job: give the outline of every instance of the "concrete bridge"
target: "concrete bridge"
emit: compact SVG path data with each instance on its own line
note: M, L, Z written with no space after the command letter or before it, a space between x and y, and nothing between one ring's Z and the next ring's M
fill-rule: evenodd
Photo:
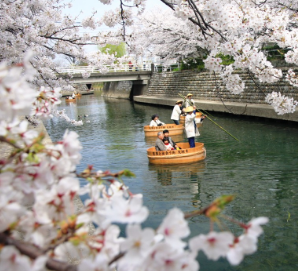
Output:
M129 81L149 80L152 74L152 72L157 70L158 66L153 64L149 65L143 65L137 66L126 64L119 67L111 67L107 66L101 69L95 66L75 66L67 68L60 68L58 71L61 75L66 74L70 74L72 77L71 82L81 84L89 84L103 82Z
M93 66L75 66L67 68L60 68L58 71L62 77L65 74L71 75L71 83L86 85L89 90L92 89L92 84L101 82L106 83L103 90L107 95L111 92L113 96L118 96L118 98L127 98L131 99L135 95L140 95L144 93L147 89L148 83L154 70L156 70L157 66L153 64L149 65L145 64L138 66L130 64L126 64L119 67L111 67L107 66L103 69Z
M100 69L94 66L75 66L67 68L60 68L58 71L61 77L65 74L71 75L71 83L86 85L89 90L92 89L92 84L102 82L106 83L103 90L108 97L111 93L111 96L121 98L127 98L132 99L132 97L138 95L142 95L147 90L148 84L153 72L160 71L166 69L169 71L172 69L172 65L168 67L159 65L153 64L134 65L130 64L125 64L118 67L114 67L106 66Z

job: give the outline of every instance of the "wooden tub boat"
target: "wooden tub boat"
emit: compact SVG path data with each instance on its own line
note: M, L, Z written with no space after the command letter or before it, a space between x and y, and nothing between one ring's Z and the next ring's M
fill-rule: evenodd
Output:
M154 136L156 137L158 132L168 129L169 131L170 136L182 134L184 130L184 126L183 125L167 124L163 125L165 126L156 126L150 127L149 125L144 127L145 136Z
M80 93L78 93L74 95L77 97L81 97L83 95Z
M185 124L185 116L181 115L180 114L180 118L179 123L183 125ZM201 118L202 114L201 112L197 112L196 114L196 118ZM197 123L197 127L201 127L202 125L202 123Z
M206 157L206 150L204 146L204 143L195 143L195 148L189 148L189 143L187 142L183 142L185 143L177 143L178 146L182 148L181 150L161 151L156 151L155 147L150 147L152 148L147 149L147 155L150 163L155 164L181 164L197 162L205 159Z
M68 102L75 102L77 100L74 98L66 98L65 101Z

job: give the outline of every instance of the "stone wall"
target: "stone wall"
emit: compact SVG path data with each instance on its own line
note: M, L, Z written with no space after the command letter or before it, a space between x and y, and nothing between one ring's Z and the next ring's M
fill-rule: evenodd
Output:
M148 90L143 94L150 96L165 96L169 98L179 98L178 92L184 95L192 93L195 100L205 100L218 101L222 100L228 102L252 103L257 104L264 104L264 99L266 94L275 91L298 100L298 89L293 87L286 82L284 80L275 84L267 84L261 83L256 79L251 77L248 72L238 72L239 76L244 80L246 87L244 92L238 95L231 94L226 88L222 86L218 90L215 85L221 85L221 80L217 75L215 80L213 75L208 72L201 72L187 70L179 72L167 72L165 76L160 73L153 73Z
M118 82L110 82L104 83L103 90L103 96L114 98L116 98L129 99L130 97L132 86L133 85L132 81L122 81Z

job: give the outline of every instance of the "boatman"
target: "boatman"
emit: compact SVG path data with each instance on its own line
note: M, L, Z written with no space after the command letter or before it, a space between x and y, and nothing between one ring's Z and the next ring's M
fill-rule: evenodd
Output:
M189 107L190 106L194 107L194 109L196 109L194 100L192 98L192 94L190 93L188 94L187 95L185 101L185 107Z
M166 151L167 149L163 141L164 136L163 132L158 132L157 135L158 138L156 139L155 146L156 151Z
M196 117L196 113L195 109L191 106L188 107L184 109L187 114L185 118L185 128L186 136L187 136L190 147L190 148L194 148L195 146L195 136L199 136L200 135L196 125L195 121L194 121Z
M172 113L171 118L177 126L178 124L179 126L179 121L181 113L182 113L181 108L181 107L183 103L183 101L182 100L178 100L176 103L176 104L173 109Z

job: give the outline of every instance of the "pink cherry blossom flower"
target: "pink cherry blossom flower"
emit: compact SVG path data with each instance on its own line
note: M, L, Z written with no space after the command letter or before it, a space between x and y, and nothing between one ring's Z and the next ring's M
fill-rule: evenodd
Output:
M227 258L231 265L238 265L243 259L245 255L249 255L253 253L257 250L257 245L256 240L245 234L243 235L242 235L238 238L236 238L233 245L231 245L229 250L227 253Z
M32 270L31 266L31 262L29 258L26 256L21 255L17 249L12 246L6 246L4 247L3 247L0 253L0 271L30 271Z
M196 252L200 250L203 250L206 255L209 259L216 260L217 260L221 257L227 256L226 255L229 250L231 244L233 244L234 236L229 232L222 232L218 233L213 231L205 235L201 234L189 240L189 246L191 250L191 251Z
M144 221L148 216L149 212L147 208L142 205L142 198L138 197L134 197L127 199L126 199L121 196L113 196L111 199L111 205L103 212L99 212L102 214L106 217L106 223L114 222L123 223L140 223Z
M180 210L176 208L174 208L169 211L167 215L163 220L162 224L158 227L157 233L162 234L167 242L168 242L179 247L183 247L184 243L179 240L182 238L184 238L188 236L190 232L187 221L184 218L184 213Z

